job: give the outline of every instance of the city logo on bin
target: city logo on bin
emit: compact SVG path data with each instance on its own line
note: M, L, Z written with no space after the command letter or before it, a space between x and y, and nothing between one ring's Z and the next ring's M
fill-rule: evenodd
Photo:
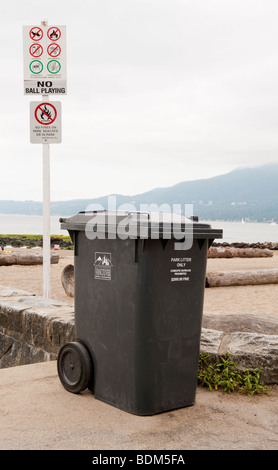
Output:
M95 252L94 266L95 268L95 279L106 280L111 280L111 267L112 269L111 253L97 252Z

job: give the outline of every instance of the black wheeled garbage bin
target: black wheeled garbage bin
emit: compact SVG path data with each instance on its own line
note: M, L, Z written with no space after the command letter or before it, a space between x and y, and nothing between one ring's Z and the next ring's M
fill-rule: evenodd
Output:
M69 231L74 244L75 308L75 319L76 341L63 345L58 354L58 373L63 386L70 392L77 393L87 388L91 390L97 399L131 413L139 415L150 415L194 404L197 384L199 351L208 247L214 239L222 237L222 230L216 230L193 219L183 219L177 224L172 216L165 224L165 214L161 224L161 217L141 212L98 211L94 212L81 212L71 218L61 219L61 228Z

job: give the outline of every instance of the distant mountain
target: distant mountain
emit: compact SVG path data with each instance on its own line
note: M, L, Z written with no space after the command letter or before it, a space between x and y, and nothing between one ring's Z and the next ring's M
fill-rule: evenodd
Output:
M180 204L183 209L185 204L193 204L195 215L204 220L239 220L244 219L252 221L278 221L278 164L269 164L258 167L250 168L240 168L223 175L205 179L181 182L171 187L161 188L156 188L150 191L132 196L116 194L117 208L124 204L132 204L138 210L142 209L142 205L149 205L154 204L158 206ZM68 216L87 209L89 205L98 205L104 208L108 208L108 196L98 198L51 202L51 215L57 215ZM38 215L42 214L42 203L33 201L9 201L1 200L0 205L0 214L27 214Z

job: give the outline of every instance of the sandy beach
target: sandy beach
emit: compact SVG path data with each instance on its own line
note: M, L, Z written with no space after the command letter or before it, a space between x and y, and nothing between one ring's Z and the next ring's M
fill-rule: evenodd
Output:
M278 294L278 284L208 288L205 288L204 311L252 312L278 314L278 306L277 302ZM15 287L35 294L39 296L43 295L43 289L42 285L43 273L42 265L30 266L12 265L14 266L0 266L0 285ZM273 251L273 257L261 258L236 258L222 259L209 258L207 262L207 272L213 272L238 270L278 268L278 251ZM74 255L72 250L64 250L52 251L59 254L59 264L51 264L51 298L73 304L75 299L67 296L61 282L61 274L65 266L69 264L74 264ZM12 251L18 251L17 248ZM33 251L42 251L37 249Z
M268 284L264 285L258 285L236 286L209 288L205 288L204 309L206 311L253 312L275 314L278 316L278 306L277 302L278 290L278 284ZM263 258L241 258L219 259L208 259L207 264L207 272L212 272L242 270L271 269L278 267L278 252L273 250L273 257Z

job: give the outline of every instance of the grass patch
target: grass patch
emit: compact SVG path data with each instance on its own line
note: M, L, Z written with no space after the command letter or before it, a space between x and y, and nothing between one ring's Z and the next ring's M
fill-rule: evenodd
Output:
M199 360L198 385L209 388L211 390L216 390L220 389L226 392L232 392L237 391L251 396L255 394L264 393L269 393L269 388L260 381L261 369L239 369L233 361L231 360L229 355L223 355L219 361L213 360L213 356L207 353L208 354L200 354Z
M42 247L43 245L43 236L41 235L23 234L25 235L9 234L0 234L0 245L2 241L5 245L10 245L14 247L20 247L27 246L29 249L35 246ZM60 249L73 249L73 245L70 236L64 235L51 235L51 248L56 244L60 245Z

